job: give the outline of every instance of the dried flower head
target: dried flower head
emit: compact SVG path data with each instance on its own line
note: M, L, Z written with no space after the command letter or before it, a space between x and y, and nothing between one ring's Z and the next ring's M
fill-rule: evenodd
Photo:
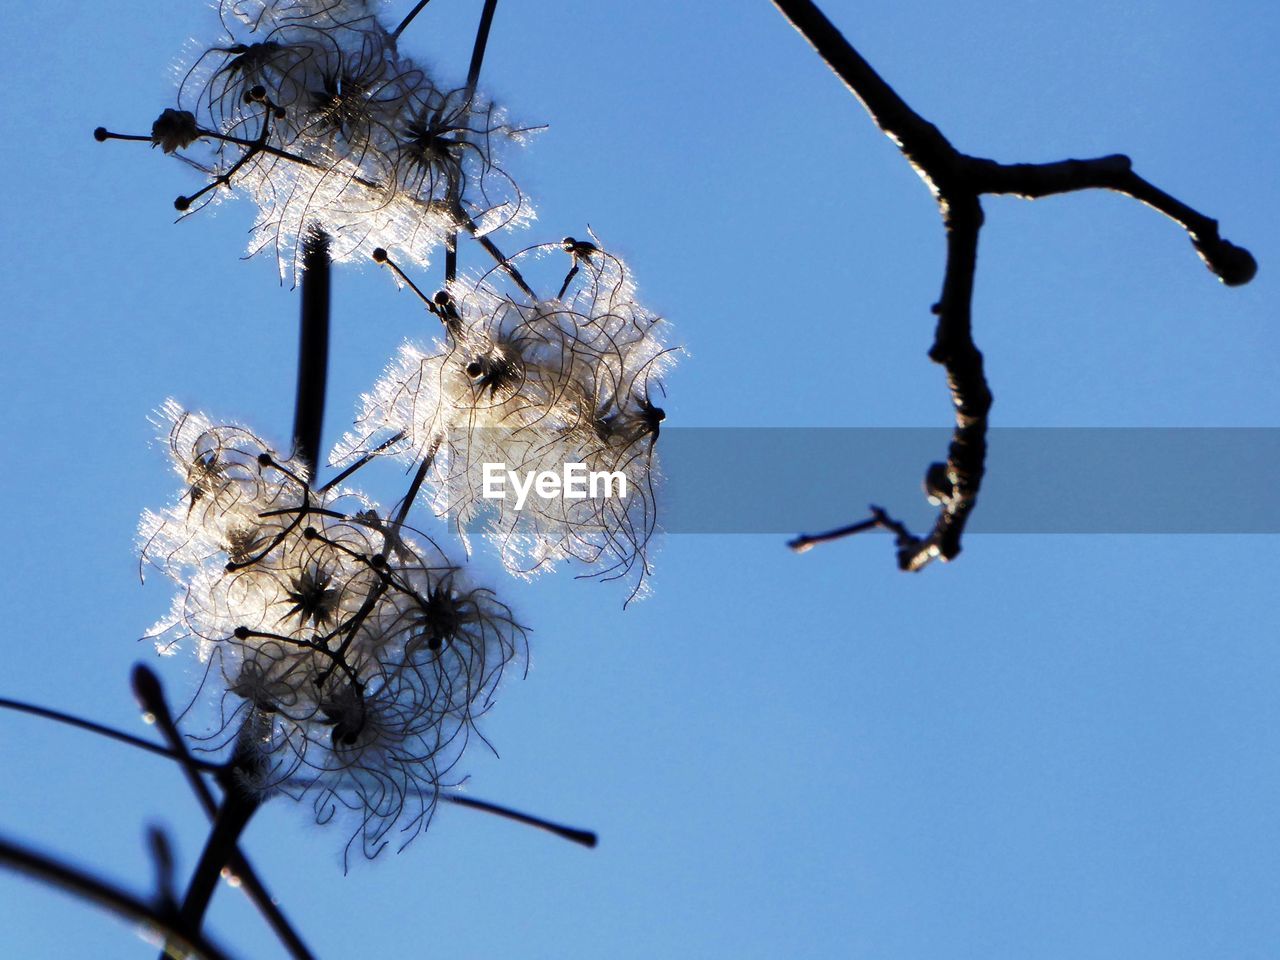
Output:
M355 429L334 452L336 463L388 452L431 466L426 481L433 510L451 517L463 536L476 529L496 544L509 571L525 575L550 568L568 558L591 567L590 576L628 579L639 593L649 571L646 552L656 527L657 441L664 414L654 399L676 354L665 342L665 322L636 302L634 284L623 262L594 244L569 239L559 246L572 257L572 269L557 297L542 299L500 293L488 279L450 284L438 310L445 335L428 350L407 344L362 403ZM486 497L486 472L496 463L517 476L562 472L567 464L582 465L583 473L617 475L618 484L594 497Z
M533 130L513 126L487 98L470 87L449 89L397 50L397 38L382 23L369 0L219 0L219 14L226 34L197 57L180 85L177 107L166 109L153 125L151 142L207 171L211 181L204 189L175 201L183 212L213 201L225 186L250 197L259 209L250 251L273 245L284 273L299 266L299 241L313 226L330 234L334 260L365 258L377 247L388 248L422 265L450 232L461 229L477 235L528 221L533 211L501 162L505 145L524 141Z
M212 735L215 746L233 739L257 752L250 789L310 796L321 822L347 808L360 818L359 838L366 856L373 856L389 842L389 832L397 823L409 839L427 824L441 784L447 782L479 715L488 710L505 667L524 652L525 631L492 592L476 586L429 541L417 542L354 492L313 491L296 463L280 457L251 432L185 412L171 402L163 410L173 462L183 482L180 501L164 512L144 514L140 532L143 559L167 573L180 587L171 612L152 632L163 653L189 644L224 688Z

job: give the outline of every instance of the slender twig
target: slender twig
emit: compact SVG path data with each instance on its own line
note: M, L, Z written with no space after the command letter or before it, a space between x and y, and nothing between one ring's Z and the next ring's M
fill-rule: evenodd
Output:
M144 710L151 716L157 729L168 743L173 756L182 766L189 784L206 813L212 815L216 813L217 803L202 775L203 768L190 752L175 723L159 678L150 668L142 664L136 664L131 677L134 692ZM219 773L224 765L217 765Z
M468 102L474 94L479 78L497 4L497 0L485 0L474 44L466 82L467 98Z
M143 706L155 719L157 728L169 743L175 758L181 763L190 785L207 816L214 821L218 812L217 803L201 774L200 762L192 756L174 721L158 675L140 663L133 671L133 688ZM237 846L233 851L228 865L240 880L242 888L295 960L314 960L313 955L270 894L250 862ZM217 769L221 772L223 768L220 764Z
M1217 221L1201 213L1156 187L1133 171L1131 158L1120 154L1085 160L1074 159L1043 164L1002 164L986 159L965 157L969 175L981 193L1012 194L1028 200L1088 189L1107 189L1132 198L1164 215L1184 229L1204 262L1227 286L1246 285L1257 273L1257 263L1250 252L1227 241L1219 235Z
M441 799L455 805L479 810L544 830L575 843L591 848L597 846L598 838L596 832L562 825L500 805L461 794L446 793L441 795Z
M1245 284L1257 273L1253 255L1220 237L1217 223L1134 174L1130 160L1122 155L1044 164L1002 164L958 151L936 127L916 113L848 42L812 0L772 0L862 104L880 129L895 143L936 197L947 236L947 254L942 295L934 308L938 321L930 358L945 368L955 413L955 426L946 462L932 464L926 474L926 491L940 510L930 534L918 538L877 509L871 519L817 535L802 535L789 543L796 551L882 526L896 533L898 563L903 570L918 570L935 558L950 560L960 553L962 533L976 502L985 471L986 435L992 396L983 368L983 358L972 337L971 310L979 231L984 217L980 202L983 194L1015 194L1028 199L1092 188L1109 189L1131 197L1164 214L1186 230L1203 261L1227 285Z
M49 708L7 698L0 698L0 708L12 710L51 720L94 733L172 760L183 760L166 747L92 721ZM222 769L221 764L191 758L191 763L208 772L216 772Z
M387 549L388 553L399 539L399 533L405 522L415 499L429 471L443 438L437 437L430 445L416 471L409 489L400 503L389 532Z
M344 481L361 468L369 463L385 450L397 443L404 438L405 433L401 431L380 444L371 451L360 458L316 490L317 493L323 494ZM340 518L345 518L344 514L327 511L315 510L316 513L323 513Z
M821 544L880 527L881 523L874 516L873 518L837 528L818 534L801 534L786 543L789 548L798 553L806 552L815 546Z
M457 279L458 259L458 233L456 229L452 229L445 237L445 254L444 277L446 284L451 283Z
M115 886L78 869L0 836L0 864L95 903L120 915L152 926L183 950L186 956L194 955L210 960L229 960L229 955L208 940L199 929L160 905L149 903Z
M331 274L328 236L314 228L304 240L298 369L294 427L295 454L307 467L309 480L314 481L317 471L324 413L329 343L330 293Z
M499 268L503 270L521 290L533 300L539 300L538 296L525 280L513 261L506 257L487 235L479 235L479 227L469 215L459 206L455 206L453 213L462 225L492 257Z
M397 39L431 0L420 0L392 32L392 37Z
M464 101L469 109L474 96L498 0L485 0L477 30L467 76ZM458 265L458 231L452 228L445 239L445 280L447 284L456 280ZM458 213L462 212L458 181L454 180L449 184L449 203ZM466 216L467 228L474 236L475 226ZM492 255L495 249L486 248Z
M228 783L228 789L188 886L178 917L184 929L199 930L223 869L233 859L239 837L261 804L260 799L234 788L233 784ZM162 952L160 960L164 960L167 952Z

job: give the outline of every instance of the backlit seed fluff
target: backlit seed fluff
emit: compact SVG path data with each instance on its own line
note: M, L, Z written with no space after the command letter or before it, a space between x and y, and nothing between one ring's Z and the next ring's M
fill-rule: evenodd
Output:
M299 241L313 225L331 234L334 260L365 259L378 246L423 265L451 230L480 233L528 222L532 209L503 165L505 146L523 142L533 130L516 127L480 92L446 86L398 50L396 39L375 13L373 5L362 0L220 0L219 13L226 34L199 55L182 80L176 109L165 110L153 129L153 141L168 153L177 151L209 173L211 187L178 201L179 210L193 209L218 197L227 186L249 197L259 209L250 249L274 248L284 274L297 267ZM191 125L174 125L177 117L191 118Z
M427 825L441 786L456 781L455 767L478 717L488 709L505 668L525 654L525 631L491 591L478 587L430 541L412 538L369 502L349 491L311 491L298 464L279 456L252 432L183 411L171 402L161 412L171 456L181 482L178 501L166 511L144 514L139 532L143 561L164 571L179 587L171 612L151 632L163 653L189 646L199 658L206 686L218 691L207 729L197 736L208 747L235 741L257 754L246 787L264 795L277 792L310 799L321 822L347 810L358 823L351 839L370 857L392 841L395 827L402 844Z
M501 293L488 282L454 282L447 291L455 314L444 323L444 336L426 349L408 344L362 401L355 428L333 453L337 463L378 452L432 463L424 490L433 510L452 519L464 537L477 531L495 545L510 572L528 576L568 559L588 568L586 575L629 582L634 597L642 591L649 571L647 552L657 525L657 442L663 417L661 380L677 355L666 343L666 323L638 303L631 277L623 262L591 243L578 243L572 253L574 271L561 295L543 300ZM529 497L518 511L513 498L498 500L484 498L485 465L497 463L516 473L562 472L565 464L583 464L586 471L624 476L628 495L580 499Z

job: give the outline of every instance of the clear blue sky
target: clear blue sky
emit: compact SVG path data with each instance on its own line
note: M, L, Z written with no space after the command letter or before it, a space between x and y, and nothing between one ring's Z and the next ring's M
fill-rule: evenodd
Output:
M861 538L796 558L776 536L679 536L661 544L652 598L622 611L622 591L560 575L503 591L533 630L530 676L509 682L483 728L503 758L471 753L472 792L600 830L595 852L452 808L404 853L341 872L342 833L310 824L309 808L273 801L249 829L245 848L321 956L871 958L1264 958L1280 954L1280 672L1275 605L1280 539L1260 536L971 536L958 563L900 575L884 538ZM767 2L553 3L500 5L483 82L517 119L551 126L513 165L540 210L529 241L595 229L632 263L646 304L670 317L691 354L670 379L669 424L708 426L941 426L950 410L940 370L926 360L944 242L931 198L891 145ZM0 493L10 512L2 584L8 618L0 691L143 732L126 685L131 663L155 656L137 637L168 607L170 587L157 576L139 587L131 540L139 511L168 502L173 481L146 417L167 396L282 438L291 419L297 293L280 287L270 260L240 261L251 210L234 202L174 226L171 199L197 184L193 171L140 145L93 143L95 125L142 132L171 98L185 40L214 28L205 4L139 0L123 5L53 1L8 9L3 34L4 313ZM829 3L826 11L891 83L963 149L1008 161L1129 152L1145 176L1216 218L1262 265L1252 286L1226 290L1200 265L1180 231L1147 210L1108 194L988 202L974 312L1002 426L1280 426L1276 49L1280 10L1273 2ZM133 751L25 718L0 717L0 828L141 890L152 883L142 840L148 822L172 829L186 873L203 841L203 820L176 769ZM337 272L330 441L401 339L429 335L432 321L373 268ZM152 954L125 926L62 896L0 875L0 954L131 959ZM402 45L456 79L464 75L478 2L435 0ZM242 896L220 890L208 928L247 957L281 956ZM175 696L195 682L196 665L182 658L163 665ZM889 506L915 503L920 472L879 494ZM399 477L389 469L368 482L388 500Z

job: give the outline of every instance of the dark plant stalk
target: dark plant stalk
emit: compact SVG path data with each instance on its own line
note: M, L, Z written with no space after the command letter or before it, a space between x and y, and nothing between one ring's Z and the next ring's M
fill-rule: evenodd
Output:
M314 228L304 240L298 366L294 429L295 454L307 467L309 481L314 482L317 472L324 414L328 361L331 288L331 265L328 236Z
M453 794L443 793L440 798L454 805L471 808L541 829L575 843L591 848L597 846L598 838L596 832L562 825L500 805L478 799L462 794Z
M469 105L474 96L480 73L498 0L485 0L477 30L467 76L465 101ZM458 258L458 231L454 229L447 235L445 243L445 283L453 282L457 278ZM450 185L450 205L457 209L460 221L465 215L462 211L456 183ZM487 248L492 255L496 248ZM474 233L474 224L468 228ZM465 222L471 222L467 216Z
M261 800L238 789L229 783L227 791L190 882L178 915L183 929L199 930L224 867L229 865L235 854L238 840L254 814L261 805ZM162 952L159 960L165 960L166 953Z
M473 96L478 82L497 4L497 0L485 0L470 61L466 83L468 99Z
M104 725L52 709L7 698L0 698L0 708L8 709L51 720L94 733L169 759L187 762L166 747ZM215 773L223 768L221 764L189 758L189 762L196 768Z
M184 956L196 956L211 960L229 960L229 955L210 942L199 930L160 905L149 903L115 886L59 861L4 838L0 836L0 863L16 871L95 903L118 914L152 926L185 951ZM161 960L170 956L166 951Z
M199 762L191 754L174 721L158 676L146 666L139 664L134 668L133 679L134 691L143 706L155 719L157 728L169 743L174 758L180 762L188 781L202 808L211 821L216 819L218 811L217 803L201 773ZM236 846L229 861L230 868L240 880L242 888L295 960L315 960L312 954L269 893L247 857ZM225 767L218 765L218 773Z
M431 0L420 0L392 32L392 37L397 39L427 5Z

